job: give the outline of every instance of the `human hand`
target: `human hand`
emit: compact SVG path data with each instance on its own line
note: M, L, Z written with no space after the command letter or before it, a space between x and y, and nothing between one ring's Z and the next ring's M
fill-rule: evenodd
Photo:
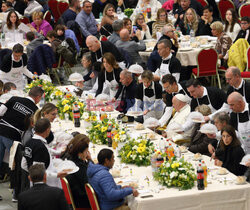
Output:
M140 194L139 193L136 189L133 189L133 196L136 197Z
M136 30L136 34L135 34L139 40L142 40L141 31L140 30Z
M141 26L143 31L147 31L147 27L146 23L143 23Z
M114 99L113 97L111 101L113 102L117 101L116 100L115 96Z
M90 75L90 78L93 78L91 79L95 78L95 75L93 71Z
M250 167L250 160L248 160L248 163L247 161L245 165L248 167Z
M57 178L63 178L68 175L68 172L70 172L66 169L63 170L57 174Z
M99 24L97 24L97 31L99 32L101 29L101 25Z
M204 116L205 123L206 122L207 122L211 119L207 116Z
M80 88L83 88L84 86L84 81L79 81L75 83L75 87L76 86Z
M88 160L92 160L90 152L88 150L86 158Z
M178 17L182 20L184 16L183 14L182 14Z
M150 110L144 110L143 115L146 115L149 111Z
M44 34L43 30L42 29L40 32L43 36Z
M222 53L221 55L220 53L218 56L219 59L222 59L223 57Z
M123 0L118 0L118 6L122 6L123 2Z
M210 154L211 154L215 153L215 149L210 143L208 146L208 150Z
M220 166L221 167L223 163L223 162L217 159L215 159L215 164L216 166Z

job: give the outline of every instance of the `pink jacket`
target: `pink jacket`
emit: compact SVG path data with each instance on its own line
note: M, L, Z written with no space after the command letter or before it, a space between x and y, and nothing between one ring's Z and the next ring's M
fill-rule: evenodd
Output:
M43 20L42 23L39 28L38 30L39 34L42 29L43 32L43 34L46 38L46 34L49 33L47 32L53 30L52 26L45 20ZM37 27L33 21L31 24L36 30L37 28Z

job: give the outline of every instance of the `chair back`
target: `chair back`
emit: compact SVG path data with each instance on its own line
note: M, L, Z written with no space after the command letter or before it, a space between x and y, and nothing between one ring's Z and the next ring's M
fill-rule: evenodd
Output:
M58 11L58 1L56 0L49 0L48 3L48 5L51 11L55 21L56 23L60 17L60 15Z
M208 5L208 2L205 0L196 0L204 7Z
M230 0L220 0L218 4L219 12L220 10L220 15L222 20L225 21L225 19L226 11L230 8L231 8L235 10L235 6L233 2Z
M21 19L20 17L20 22L22 22L22 23L26 24L30 23L29 19L26 17L22 17Z
M69 7L69 6L68 2L63 1L65 2L61 1L59 2L58 3L58 10L60 17Z
M62 188L64 192L66 200L69 205L72 205L73 209L74 210L76 209L73 199L73 198L69 184L66 178L65 177L60 179L61 181Z
M51 12L48 10L47 10L44 15L43 18L45 20L49 23L51 22Z
M99 41L107 41L108 40L106 36L105 35L101 35L99 39Z
M250 46L247 51L247 66L246 71L250 71Z
M246 4L242 4L239 9L239 17L241 18L247 16L249 17L250 15L250 3L244 3Z
M204 48L206 49L202 49L197 56L197 65L198 63L197 70L197 76L198 78L200 74L204 75L204 74L208 76L216 75L217 71L217 67L218 55L215 49L209 48Z
M100 209L97 197L95 192L91 185L88 183L86 183L85 186L86 191L90 204L92 210L100 210Z

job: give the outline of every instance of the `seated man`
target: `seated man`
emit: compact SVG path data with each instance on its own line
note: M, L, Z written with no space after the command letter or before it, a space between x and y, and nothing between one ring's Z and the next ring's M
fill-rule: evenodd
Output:
M120 36L119 34L121 30L123 27L123 21L121 20L116 20L112 23L113 33L112 32L111 36L109 36L108 41L109 41L113 44L115 45L118 40L120 40Z
M104 210L108 210L118 208L116 207L124 206L124 210L129 208L125 206L124 202L124 198L128 195L133 194L136 198L138 195L138 191L130 187L123 187L123 188L119 185L116 184L113 177L112 176L109 172L109 171L113 166L115 161L113 151L109 149L102 149L99 153L97 157L98 161L98 164L94 164L90 162L87 170L87 174L89 181L89 182L94 189L98 196L99 201L100 209Z
M25 1L27 4L27 6L25 10L24 11L24 16L28 17L29 18L31 17L33 12L42 12L43 8L41 4L40 4L35 0L25 0Z
M40 210L45 210L43 209L50 210L68 210L70 209L65 198L65 196L63 190L55 187L51 187L46 184L46 179L47 177L44 165L42 164L33 164L29 169L29 180L33 183L33 187L32 187L26 191L22 192L24 193L19 194L18 201L18 210L35 210L33 209Z
M127 72L129 71L126 69L124 69L120 74L120 82L122 83L123 87L121 94L121 98L119 106L116 109L116 110L121 112L126 113L131 106L132 108L135 102L135 97L137 86L136 81L133 77L131 72Z
M78 24L80 27L82 33L85 38L86 38L90 35L92 35L96 36L100 30L100 24L98 24L92 12L92 3L87 0L88 1L84 1L82 6L82 10L77 16L75 20Z
M247 40L250 45L250 17L248 16L243 17L241 19L241 21L240 26L241 24L241 29L238 34L235 40L234 41L235 43L238 39L242 38Z
M164 40L160 40L157 45L158 47L158 52L161 57L162 60L160 64L159 63L159 68L155 71L154 76L154 81L160 81L161 84L162 77L167 74L172 74L175 78L177 82L179 81L181 72L181 64L179 60L174 56L172 55L171 50L171 41L166 39L162 39Z
M16 85L14 83L8 82L4 84L3 88L3 92L4 94L7 93L12 90L16 90Z
M29 40L29 43L26 48L27 50L27 54L28 60L34 50L39 46L42 45L45 38L41 33L35 32L29 32L26 34L26 38L28 42Z
M220 109L226 100L226 95L224 91L215 87L203 87L197 79L191 79L186 82L186 86L188 91L193 98L191 101L191 111L194 111L196 107L200 105L205 104L209 106L212 112L212 113Z
M189 94L189 93L184 85L177 82L174 76L170 74L165 74L167 75L163 76L162 81L163 87L166 93L167 94L163 94L163 99L166 105L164 113L159 121L160 125L160 126L164 126L168 121L170 118L172 114L173 109L173 105L172 101L173 97L177 94L182 94L186 96L189 100L189 104L190 103L192 98L191 97Z
M120 32L120 36L121 40L118 40L116 43L116 47L119 47L126 51L130 56L132 60L133 64L137 63L140 65L144 65L141 56L139 55L139 51L144 51L146 50L146 46L144 41L142 40L141 36L137 36L139 40L139 43L137 43L134 41L130 41L130 37L128 29L122 29Z
M60 19L62 19L62 23L66 26L69 21L74 21L76 18L77 14L81 9L80 5L80 1L78 0L69 0L69 7L62 15Z

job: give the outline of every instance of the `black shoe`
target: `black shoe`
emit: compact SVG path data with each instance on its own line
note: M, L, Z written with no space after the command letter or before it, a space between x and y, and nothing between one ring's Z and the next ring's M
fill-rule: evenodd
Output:
M2 201L2 196L0 196L0 201Z

